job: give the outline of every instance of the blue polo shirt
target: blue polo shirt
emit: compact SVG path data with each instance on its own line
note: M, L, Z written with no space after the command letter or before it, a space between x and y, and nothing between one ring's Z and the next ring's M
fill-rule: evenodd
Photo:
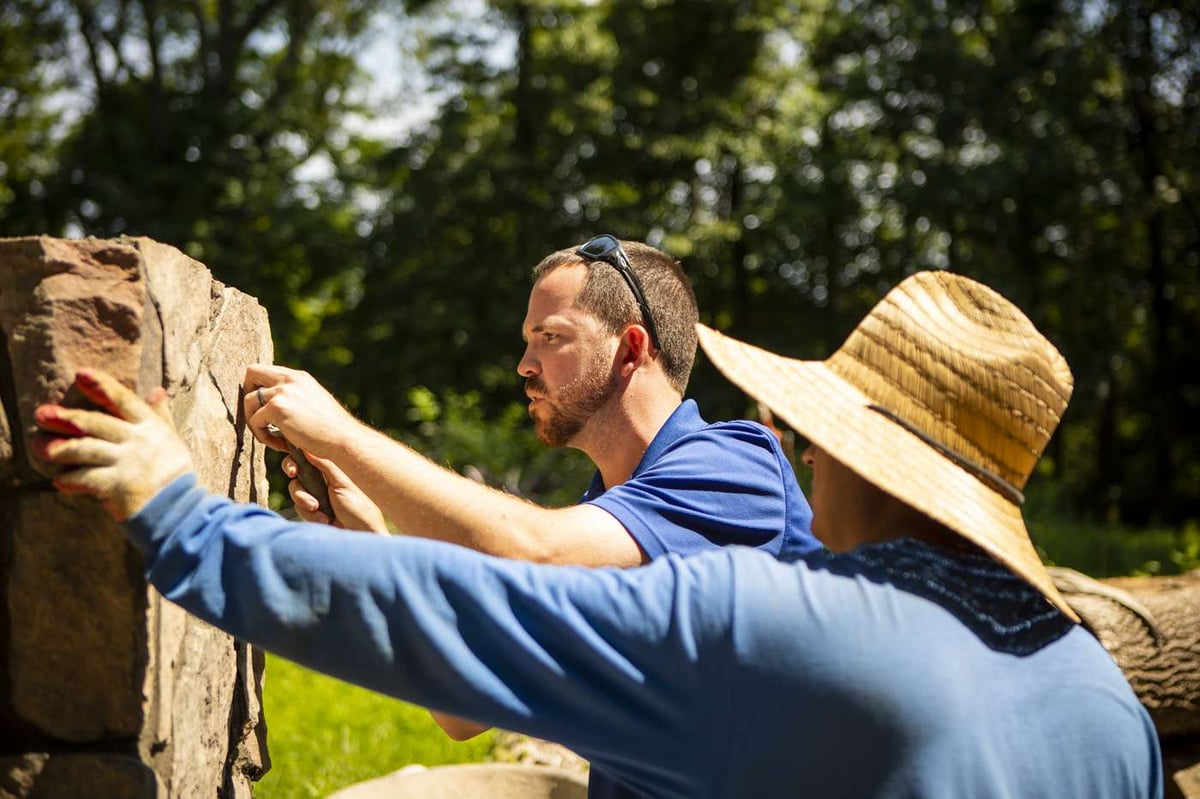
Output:
M652 441L629 480L606 490L598 470L582 501L603 508L620 522L652 560L670 553L690 555L728 545L739 545L758 548L786 562L822 548L810 532L811 510L776 436L763 425L744 420L708 424L700 415L695 401L686 400L675 410ZM589 781L590 799L627 799L641 795L616 783L600 764L593 763Z
M708 424L701 418L695 401L685 400L671 415L650 444L629 480L607 490L598 471L582 501L604 509L618 520L652 560L668 553L690 555L730 544L757 548L788 562L822 547L810 533L811 510L776 436L762 425L744 420Z

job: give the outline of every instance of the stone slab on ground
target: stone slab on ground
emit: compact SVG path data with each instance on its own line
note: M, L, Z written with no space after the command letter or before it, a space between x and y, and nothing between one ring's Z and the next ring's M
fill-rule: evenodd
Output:
M587 778L572 770L541 766L492 763L441 766L429 768L409 767L380 778L359 783L331 794L327 799L587 799Z

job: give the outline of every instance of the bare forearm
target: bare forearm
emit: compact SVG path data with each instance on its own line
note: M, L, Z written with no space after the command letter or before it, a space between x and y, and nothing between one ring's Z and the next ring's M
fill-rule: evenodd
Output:
M564 509L547 509L478 484L440 466L357 420L307 373L271 365L249 366L245 376L247 422L257 439L278 450L283 446L270 433L272 426L283 432L289 441L314 456L337 465L348 479L347 491L362 492L403 532L422 537L444 540L487 553L524 560L581 565L630 566L642 563L647 557L619 521L602 510L585 505Z
M459 741L468 740L490 729L488 725L434 711L431 711L431 715L435 721L452 740Z
M434 463L406 446L363 424L343 437L336 460L347 474L403 533L447 541L492 554L529 560L549 560L540 530L547 521L548 510L470 480Z
M400 531L411 535L445 541L506 558L570 565L630 567L648 562L648 556L618 520L604 510L587 504L555 509L542 507L480 484L440 466L402 444L357 422L340 432L331 454L352 482L375 503Z

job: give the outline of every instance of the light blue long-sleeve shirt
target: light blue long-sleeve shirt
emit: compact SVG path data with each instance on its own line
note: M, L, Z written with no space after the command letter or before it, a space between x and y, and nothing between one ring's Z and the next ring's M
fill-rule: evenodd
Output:
M146 557L148 578L169 600L236 636L332 676L435 709L562 742L645 796L712 797L1158 797L1163 788L1155 730L1116 665L1088 632L1068 623L1024 584L985 557L953 556L908 539L864 548L845 556L819 555L789 565L752 549L731 548L686 558L668 556L631 570L543 566L491 557L441 542L351 533L317 525L290 523L263 509L205 495L188 475L171 484L125 526Z

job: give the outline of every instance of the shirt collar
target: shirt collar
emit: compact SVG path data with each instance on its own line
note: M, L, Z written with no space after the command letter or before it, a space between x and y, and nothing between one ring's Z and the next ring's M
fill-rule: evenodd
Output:
M860 575L924 598L942 606L994 650L1023 656L1035 652L1069 632L1075 625L1032 586L987 555L952 551L918 540L906 537L861 546L848 553L819 552L807 559L810 566L849 576Z
M696 432L705 427L707 423L700 415L696 401L689 399L684 399L671 414L652 440L633 472L630 478L637 476L654 464L657 460L671 445L684 436ZM603 494L607 488L598 469L582 501L587 501Z

